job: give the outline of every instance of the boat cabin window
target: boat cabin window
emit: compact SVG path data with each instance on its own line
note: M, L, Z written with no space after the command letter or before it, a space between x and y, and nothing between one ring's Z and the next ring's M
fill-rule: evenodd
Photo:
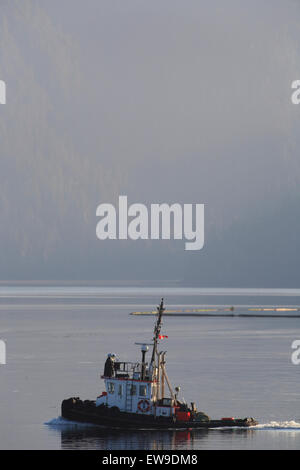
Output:
M114 394L115 388L115 386L113 382L108 382L108 391L110 394Z
M136 395L136 385L132 385L130 390L130 394L132 395Z
M173 402L172 398L163 398L162 401L162 405L165 406L173 406Z
M147 386L145 385L140 385L139 388L139 396L147 396Z

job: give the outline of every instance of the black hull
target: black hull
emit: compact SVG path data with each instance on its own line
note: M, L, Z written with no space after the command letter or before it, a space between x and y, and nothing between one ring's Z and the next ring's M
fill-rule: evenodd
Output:
M104 406L96 407L93 401L82 401L77 398L75 399L71 398L62 402L62 417L71 421L98 425L112 429L151 429L155 430L168 429L204 429L225 427L228 428L239 427L248 428L259 424L253 418L220 420L196 421L180 421L172 418L158 417L132 413L122 412L117 409L111 408Z

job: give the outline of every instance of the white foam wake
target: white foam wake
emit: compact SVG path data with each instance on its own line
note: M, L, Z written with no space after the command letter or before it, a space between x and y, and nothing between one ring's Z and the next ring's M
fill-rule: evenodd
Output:
M300 431L300 423L293 420L289 420L291 421L281 421L283 422L272 421L268 423L263 424L259 424L251 429L273 430L283 430Z
M53 419L49 421L44 423L46 425L56 427L56 426L69 427L91 427L98 426L91 423L82 423L65 419L63 417L59 416L59 417Z

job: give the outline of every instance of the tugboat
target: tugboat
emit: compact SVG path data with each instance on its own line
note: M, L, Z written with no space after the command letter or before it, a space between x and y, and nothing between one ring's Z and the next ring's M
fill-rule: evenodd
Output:
M114 429L191 429L224 427L228 428L237 427L250 427L259 424L254 418L241 419L230 417L214 420L210 419L208 415L198 410L193 402L189 406L178 398L179 387L173 389L166 371L166 365L165 353L158 350L159 340L165 336L161 334L162 318L165 308L163 298L157 309L157 318L154 329L153 343L135 343L141 346L142 357L140 362L122 362L117 359L116 355L112 353L108 354L104 368L104 372L101 377L104 381L106 390L95 400L87 400L83 401L76 397L63 400L61 408L62 417L68 420L84 423L90 423ZM149 346L153 347L150 361L146 363L146 355L149 350ZM166 394L165 385L167 385L168 393Z

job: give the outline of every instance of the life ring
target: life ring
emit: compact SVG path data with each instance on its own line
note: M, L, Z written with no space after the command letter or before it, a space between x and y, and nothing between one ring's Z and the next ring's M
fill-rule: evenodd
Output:
M150 409L150 404L148 400L144 399L143 399L139 401L137 406L140 411L144 413L148 412Z

